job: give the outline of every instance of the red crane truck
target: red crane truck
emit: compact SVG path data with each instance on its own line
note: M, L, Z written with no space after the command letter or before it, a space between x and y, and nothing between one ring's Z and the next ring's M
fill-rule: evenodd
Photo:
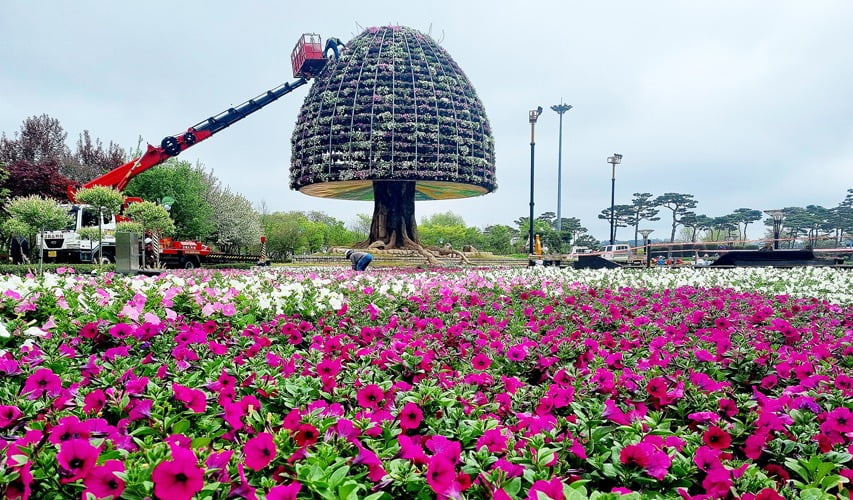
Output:
M84 184L79 188L90 188L96 186L107 186L122 191L135 176L173 157L255 112L305 84L325 67L330 49L338 58L341 42L336 38L328 39L324 50L319 34L303 34L290 55L295 81L283 84L237 106L222 112L188 128L186 132L165 137L157 147L149 144L144 154ZM117 216L110 214L104 216L101 223L105 233L101 247L99 242L81 238L80 230L85 227L99 227L98 214L92 207L75 203L76 186L68 186L67 191L71 204L67 206L74 222L64 230L44 232L43 245L39 236L37 240L47 262L74 263L96 262L100 254L103 263L115 262L116 251L114 233ZM205 244L193 241L177 241L163 237L160 242L160 262L167 267L194 268L206 263L236 261L239 257L213 251ZM128 197L125 204L142 201L138 198Z

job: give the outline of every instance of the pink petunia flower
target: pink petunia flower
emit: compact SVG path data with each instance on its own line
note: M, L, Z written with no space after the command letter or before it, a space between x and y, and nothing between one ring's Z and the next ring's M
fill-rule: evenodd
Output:
M244 447L245 463L251 469L258 471L268 465L276 456L276 449L272 435L265 432L257 435L247 441Z
M404 431L415 429L420 425L423 419L423 413L416 403L409 402L401 409L398 416L400 421L400 428Z
M564 500L563 484L559 477L555 477L549 481L541 480L534 482L528 492L527 500L538 500L542 497L538 493L543 493L548 498L554 500Z
M732 486L732 482L730 476L730 472L722 466L709 470L702 483L706 493L714 498L727 498L730 492Z
M4 406L0 406L0 429L5 429L15 424L23 415L21 411L18 407L14 406L2 405Z
M700 446L695 452L693 461L700 470L707 472L717 468L722 468L721 457L720 459L721 451L705 446Z
M482 353L479 353L473 357L471 362L474 369L482 371L488 369L490 366L492 361L489 357Z
M189 450L178 448L172 448L172 460L164 461L157 465L152 472L152 480L154 484L154 493L159 498L173 500L191 500L194 495L204 487L204 471L198 466L196 456Z
M362 464L368 466L368 478L375 482L379 482L388 474L382 466L382 462L378 457L375 452L364 447L359 443L357 445L359 453L353 461L353 465L357 465Z
M301 484L297 482L294 482L287 485L281 485L273 487L267 494L266 499L269 500L296 500L299 492L301 488Z
M755 460L759 458L763 451L768 439L768 434L759 432L751 435L746 438L744 448L743 446L744 453L749 459Z
M80 421L77 417L72 415L60 419L58 424L50 430L49 441L53 444L60 444L67 441L78 439L88 439L91 433L89 424Z
M426 474L426 480L432 490L439 495L444 495L452 486L456 478L456 472L454 464L448 457L441 455L435 455L429 459Z
M87 394L84 398L84 404L83 411L86 413L97 413L102 410L106 403L106 396L103 390L97 389Z
M654 447L646 443L640 443L638 444L628 445L622 448L620 452L620 463L624 465L633 465L642 468L646 468L649 464L651 452L654 451Z
M125 472L125 468L124 463L118 460L107 460L103 465L94 467L84 479L83 483L86 489L82 495L85 499L89 493L93 495L97 498L104 498L111 497L116 499L120 498L125 486L125 482L114 473L121 473Z
M60 482L65 483L72 482L85 477L96 463L99 453L98 449L90 444L88 439L74 439L63 442L57 455L57 460L60 467Z
M172 388L175 399L184 403L186 408L196 413L204 413L206 406L206 395L201 391L173 383Z
M375 384L369 384L358 391L357 396L357 402L362 408L377 409L381 404L385 396L381 388Z
M62 389L61 378L51 370L47 368L43 368L38 370L27 378L21 393L26 394L28 399L34 400L44 395L50 397L54 397L58 395Z
M485 431L481 437L479 437L474 448L478 450L484 446L492 453L501 453L507 450L508 437L503 434L500 429L491 429Z

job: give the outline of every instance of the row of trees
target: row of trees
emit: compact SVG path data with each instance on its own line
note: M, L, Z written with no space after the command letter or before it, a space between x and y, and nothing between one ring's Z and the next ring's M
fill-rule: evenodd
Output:
M634 193L631 205L614 205L612 212L616 228L634 228L633 241L637 246L639 229L643 222L661 221L660 212L666 209L671 228L669 242L675 242L678 234L683 241L695 241L747 240L747 226L763 220L767 237L772 237L773 219L757 209L739 208L729 214L713 217L693 211L699 205L692 194L668 193L655 197L650 193ZM829 240L837 246L853 232L853 189L848 189L846 198L835 207L827 208L815 205L804 207L788 207L784 209L783 232L789 240L807 238L813 247L818 240ZM611 217L611 210L609 206L601 212L597 218L609 221Z
M269 212L263 203L256 208L241 194L233 192L200 164L193 165L173 158L164 164L137 175L123 192L161 205L164 200L174 200L169 207L176 238L204 241L227 253L258 252L261 234L266 235L269 253L281 257L333 247L351 246L368 238L372 217L361 213L349 225L322 212ZM65 143L67 134L56 119L43 115L26 119L12 138L0 134L0 197L5 200L34 196L66 202L66 187L86 182L124 163L130 156L112 142L105 146L100 139L92 139L88 131L81 132L73 152ZM772 236L772 220L756 209L740 208L728 215L713 217L696 213L697 202L692 194L668 193L657 196L647 193L634 193L631 204L614 206L616 228L633 228L634 245L639 244L638 229L646 223L660 220L665 212L671 228L669 241L710 241L746 239L747 227L762 220ZM449 244L457 249L469 246L499 254L527 253L529 220L522 216L509 225L494 225L481 229L467 226L461 216L448 212L425 217L418 224L418 233L423 245L441 247ZM837 245L853 232L853 190L848 190L847 196L838 206L829 209L814 205L786 208L782 232L786 238L832 239ZM546 211L534 220L534 232L539 235L544 246L553 252L567 252L572 244L598 248L599 243L575 217L562 218L558 232L555 213ZM599 214L599 219L610 220L610 207ZM5 228L7 238L12 230Z

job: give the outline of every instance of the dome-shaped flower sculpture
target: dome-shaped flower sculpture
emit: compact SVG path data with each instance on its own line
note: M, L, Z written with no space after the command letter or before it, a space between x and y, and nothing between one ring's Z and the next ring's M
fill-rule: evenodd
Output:
M419 247L415 219L415 200L435 200L468 197L489 193L496 188L493 137L483 106L466 76L445 50L427 35L406 27L391 26L367 29L348 43L337 59L331 59L317 78L303 104L292 137L291 188L313 196L354 200L374 200L374 212L368 244L375 247Z

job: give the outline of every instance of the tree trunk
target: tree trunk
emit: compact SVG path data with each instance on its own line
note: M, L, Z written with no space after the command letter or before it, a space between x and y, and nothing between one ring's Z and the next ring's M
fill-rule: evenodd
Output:
M373 185L374 199L374 210L368 244L372 246L383 246L387 248L410 248L418 245L419 239L417 233L415 214L415 181L375 181Z

